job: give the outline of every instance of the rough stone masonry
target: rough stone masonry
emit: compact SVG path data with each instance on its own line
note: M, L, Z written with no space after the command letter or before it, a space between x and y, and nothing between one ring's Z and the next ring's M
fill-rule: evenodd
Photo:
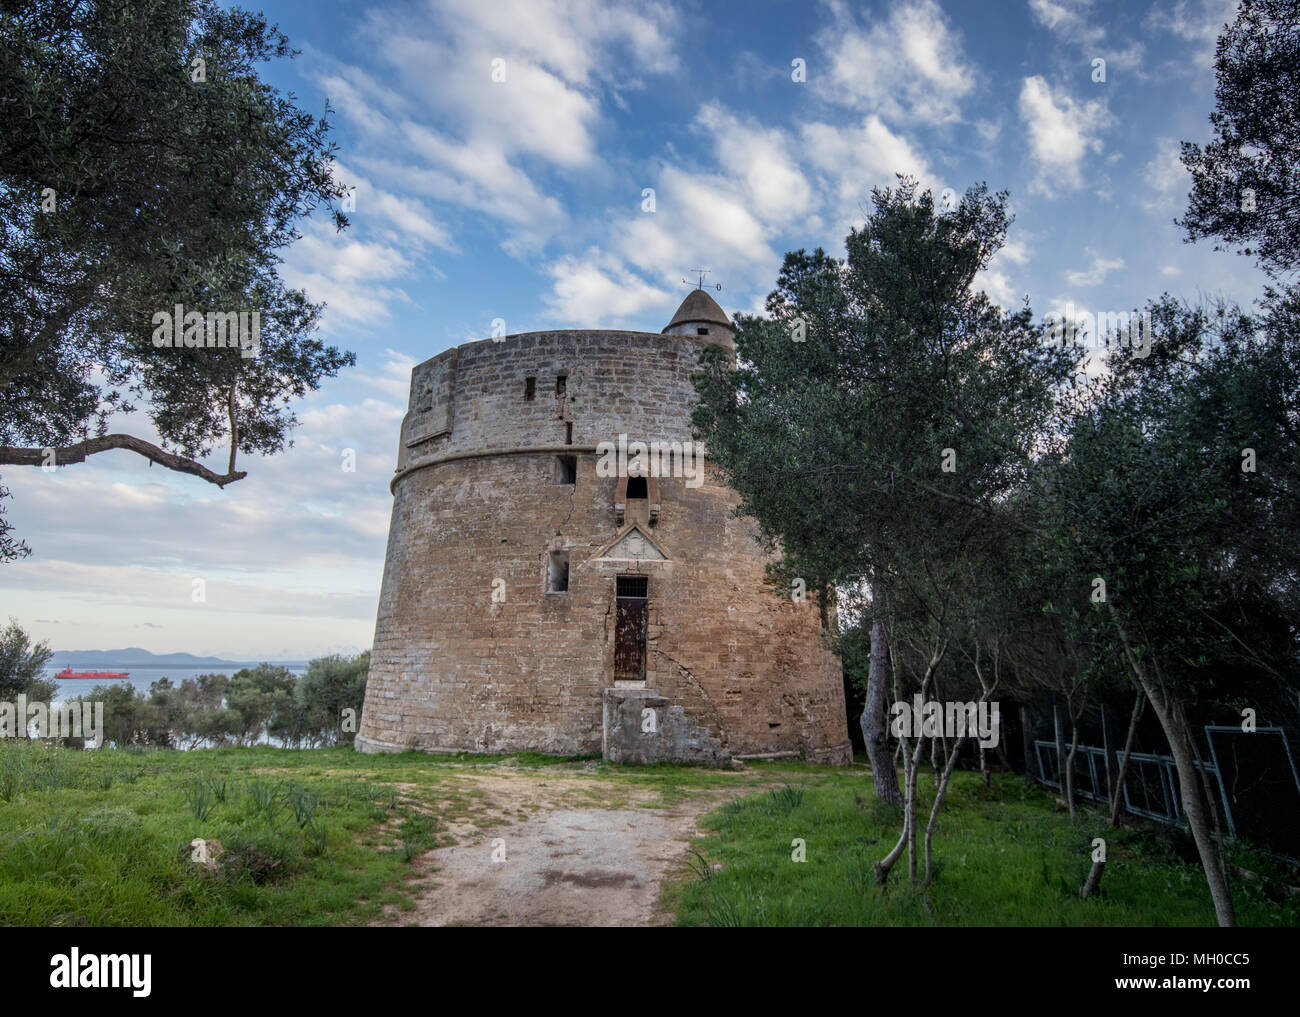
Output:
M356 745L362 751L601 753L612 762L675 760L722 763L734 758L791 756L843 765L851 761L840 664L821 640L821 614L813 596L800 603L767 582L753 521L731 515L738 499L707 464L703 481L672 476L600 476L598 446L620 440L691 443L692 374L705 347L716 343L735 356L732 325L713 299L698 288L688 296L663 334L594 330L533 332L463 344L415 367L392 488L394 503L367 692Z

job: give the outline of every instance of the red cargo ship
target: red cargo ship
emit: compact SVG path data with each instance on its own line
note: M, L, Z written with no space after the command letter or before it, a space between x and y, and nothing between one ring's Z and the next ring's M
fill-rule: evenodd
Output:
M129 672L73 672L70 668L66 668L54 676L58 679L124 679L129 677Z

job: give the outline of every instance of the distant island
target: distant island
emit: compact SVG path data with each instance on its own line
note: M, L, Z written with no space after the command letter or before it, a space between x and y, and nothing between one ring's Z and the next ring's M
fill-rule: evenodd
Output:
M49 664L57 669L69 667L162 668L170 667L183 668L238 668L255 666L263 661L235 661L209 656L198 656L186 653L155 654L142 648L130 647L121 649L103 650L55 651ZM272 661L268 663L303 666L305 661Z

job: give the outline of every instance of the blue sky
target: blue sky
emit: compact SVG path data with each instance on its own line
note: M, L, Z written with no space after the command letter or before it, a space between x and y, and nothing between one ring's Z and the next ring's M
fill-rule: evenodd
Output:
M357 187L351 228L339 235L317 216L285 257L284 278L325 303L323 337L358 354L358 365L301 403L294 447L274 459L244 459L250 477L222 491L116 451L55 473L11 472L11 519L36 553L0 572L0 610L60 650L118 646L248 657L299 658L370 645L388 525L391 477L412 366L460 342L489 335L497 317L510 333L557 327L662 328L686 292L690 268L708 267L724 310L759 311L786 250L819 246L840 254L848 227L862 222L873 189L909 172L937 192L982 181L1010 192L1016 219L1006 248L976 283L1007 307L1029 296L1040 318L1064 306L1122 312L1166 291L1193 302L1209 294L1252 302L1262 280L1246 259L1184 244L1172 221L1184 208L1188 180L1177 158L1179 140L1206 141L1214 88L1213 41L1236 5L1228 0L1051 0L675 3L520 0L431 0L385 5L287 0L260 5L302 53L265 75L315 113L332 104L340 179ZM138 415L113 427L152 436Z

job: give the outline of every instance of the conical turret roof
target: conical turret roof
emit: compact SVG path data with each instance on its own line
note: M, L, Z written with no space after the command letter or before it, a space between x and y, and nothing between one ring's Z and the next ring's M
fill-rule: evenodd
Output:
M683 324L696 322L723 325L729 329L733 327L724 311L705 290L697 288L689 293L677 310L667 327L663 328L663 333L667 333L675 327Z

